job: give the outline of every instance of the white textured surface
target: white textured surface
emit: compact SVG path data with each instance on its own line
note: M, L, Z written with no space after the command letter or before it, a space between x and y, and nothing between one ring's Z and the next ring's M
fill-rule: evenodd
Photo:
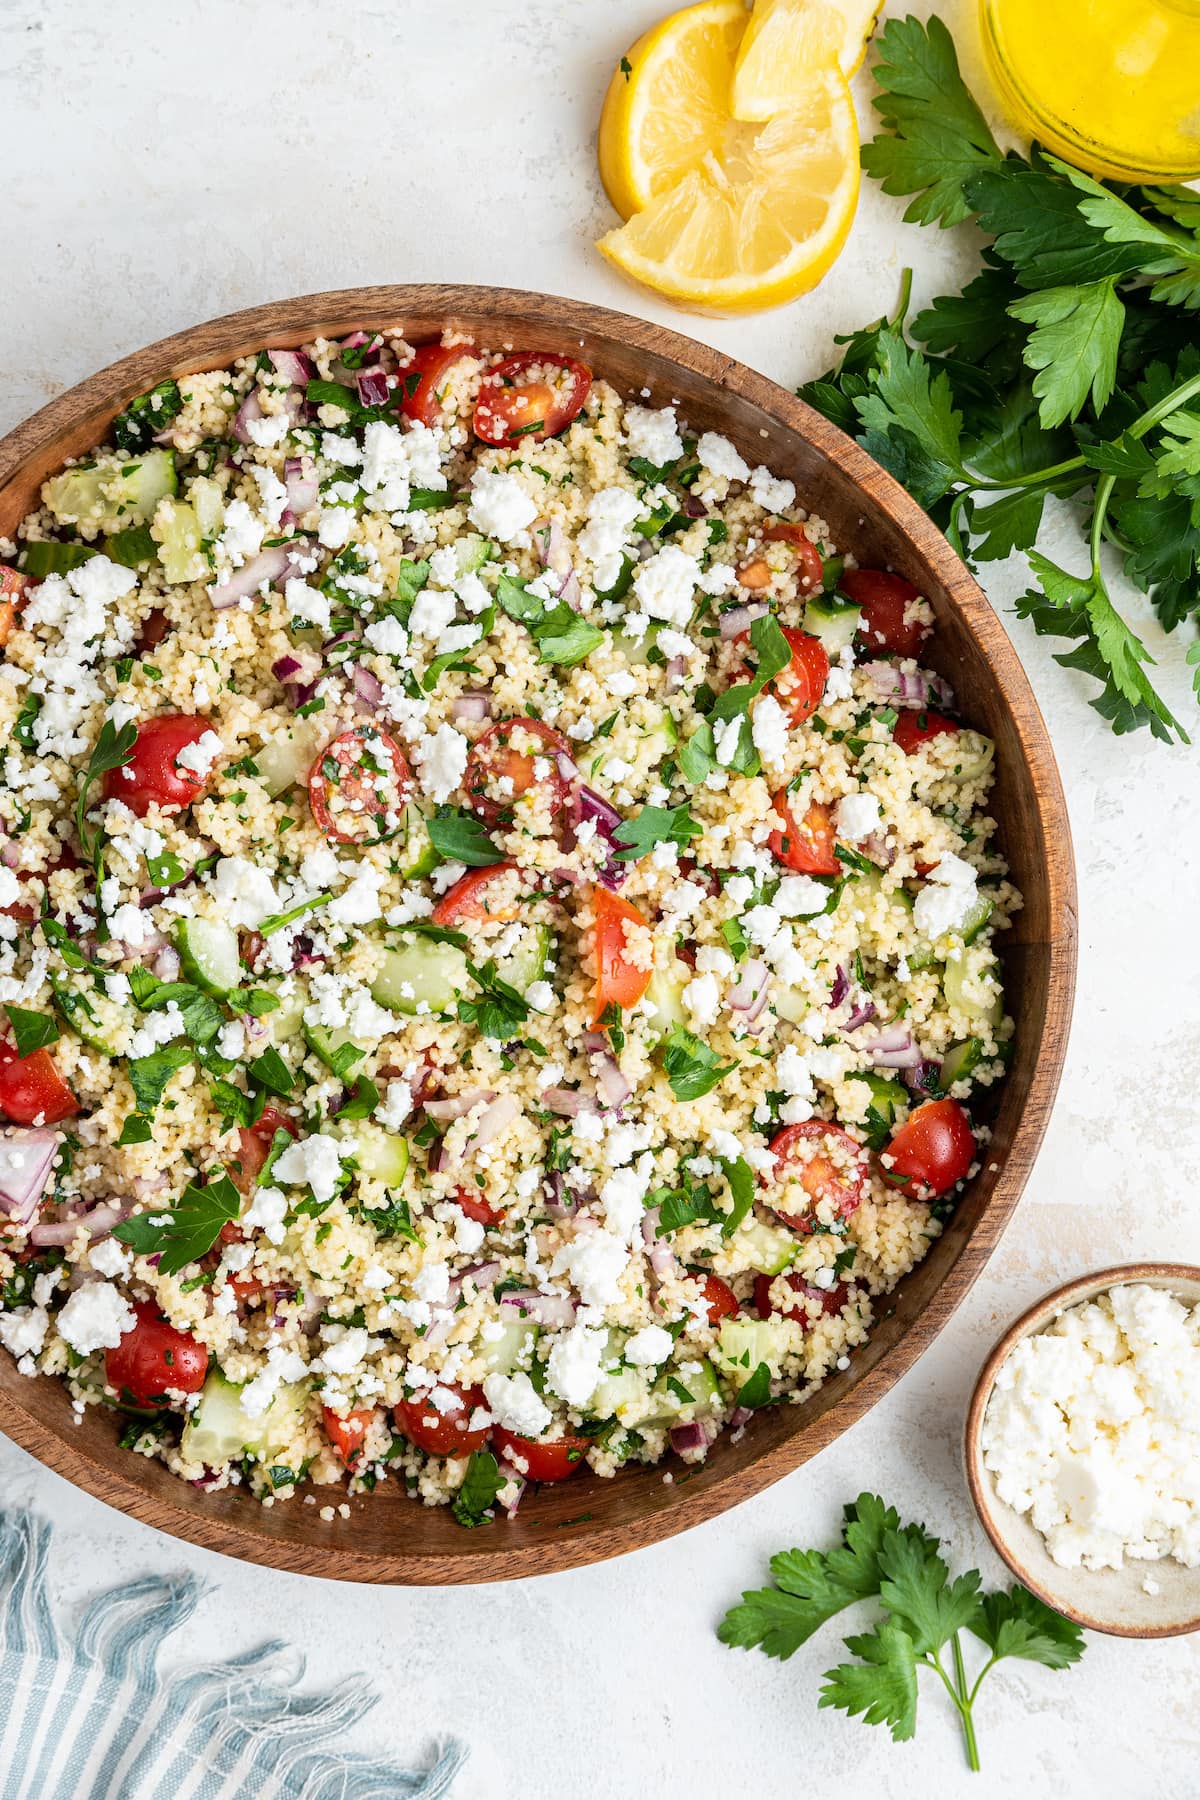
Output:
M912 1375L818 1461L735 1513L657 1549L579 1573L490 1590L372 1592L243 1568L125 1523L0 1441L0 1494L58 1519L57 1591L71 1601L122 1575L195 1566L215 1585L189 1634L189 1652L216 1656L281 1631L309 1644L310 1675L324 1682L367 1666L387 1693L370 1735L414 1756L436 1731L460 1731L476 1748L462 1800L517 1790L532 1800L574 1791L602 1800L832 1795L851 1766L865 1793L958 1792L964 1770L946 1706L929 1690L916 1743L894 1748L884 1733L815 1709L817 1678L839 1651L832 1626L785 1667L718 1646L712 1627L776 1547L829 1541L843 1501L868 1483L948 1537L957 1560L996 1576L961 1479L957 1445L968 1385L988 1345L1017 1311L1053 1283L1091 1267L1141 1256L1200 1262L1198 851L1200 779L1196 753L1111 736L1045 645L1013 626L1058 749L1080 861L1081 967L1074 1036L1059 1105L1019 1216L974 1294ZM688 319L623 286L590 248L612 219L594 172L593 126L614 60L669 0L461 0L448 4L248 0L0 0L0 118L3 122L0 430L117 355L200 319L272 298L364 282L451 279L548 289L639 312L711 341L790 386L827 365L831 334L891 309L901 267L916 265L918 300L951 284L970 264L969 236L912 229L869 183L850 247L818 293L782 312L742 323ZM985 1773L964 1787L981 1799L1023 1793L1186 1800L1198 1790L1200 1665L1194 1640L1145 1646L1093 1639L1081 1669L1064 1676L1015 1666L990 1678L978 1721ZM1183 642L1147 633L1175 710L1189 713ZM1002 609L1022 585L1018 568L997 570L990 591ZM966 36L968 7L941 9ZM1073 531L1057 540L1066 559L1077 556Z

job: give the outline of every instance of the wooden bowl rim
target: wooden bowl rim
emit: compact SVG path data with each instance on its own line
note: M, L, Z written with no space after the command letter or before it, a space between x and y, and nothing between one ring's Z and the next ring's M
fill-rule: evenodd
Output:
M964 1298L1002 1234L1018 1202L1045 1130L1065 1059L1076 973L1076 883L1068 815L1052 746L1025 671L983 592L940 531L896 480L835 426L793 394L727 354L659 325L575 299L467 284L404 284L335 290L242 309L176 332L105 367L57 397L0 440L0 489L32 456L44 452L89 410L114 413L167 376L223 366L238 344L283 348L392 319L465 315L505 329L515 326L594 334L664 359L745 400L805 442L863 493L869 507L886 516L945 591L988 661L1034 782L1043 837L1062 852L1046 862L1049 971L1040 1048L1023 1109L994 1188L966 1243L922 1311L893 1346L814 1422L703 1488L678 1485L669 1508L551 1540L505 1547L502 1538L462 1553L423 1555L358 1549L350 1542L319 1549L267 1535L238 1520L198 1513L149 1493L120 1465L112 1468L33 1415L10 1393L0 1390L0 1429L55 1472L129 1516L209 1549L284 1570L337 1579L418 1585L503 1580L578 1567L648 1546L715 1517L791 1472L866 1413L918 1359Z
M1130 1625L1110 1621L1081 1608L1064 1604L1033 1572L1007 1541L993 1505L993 1482L983 1463L981 1436L983 1420L998 1371L1019 1340L1043 1329L1053 1318L1073 1305L1111 1288L1148 1280L1162 1286L1181 1279L1200 1285L1200 1266L1180 1263L1140 1262L1114 1266L1075 1278L1049 1291L1025 1310L1003 1334L985 1360L975 1384L964 1425L963 1457L968 1487L979 1518L992 1545L1013 1575L1045 1604L1082 1627L1110 1636L1140 1639L1158 1639L1187 1635L1200 1630L1200 1612L1188 1620L1162 1626Z

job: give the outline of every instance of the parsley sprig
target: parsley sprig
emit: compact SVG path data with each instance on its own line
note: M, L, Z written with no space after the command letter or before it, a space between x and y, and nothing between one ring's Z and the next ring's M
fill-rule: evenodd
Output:
M947 227L973 219L991 238L980 274L960 293L939 297L905 327L906 307L847 338L841 366L800 390L803 397L849 432L902 482L968 559L980 563L1026 550L1036 582L1016 605L1038 633L1076 641L1058 660L1100 684L1093 704L1118 733L1145 726L1162 741L1188 738L1149 679L1152 656L1112 603L1104 569L1106 544L1121 556L1126 576L1147 595L1167 632L1200 613L1200 353L1193 313L1200 308L1200 202L1184 188L1107 186L1035 148L1027 159L1001 153L961 77L951 35L937 18L890 20L878 37L876 106L887 132L863 147L863 165L892 194L911 195L908 220ZM1046 502L1053 495L1084 507L1087 569L1075 574L1035 550ZM1187 651L1200 693L1200 642Z
M136 1215L116 1226L113 1235L140 1255L159 1254L159 1273L173 1275L205 1255L217 1240L223 1225L239 1217L242 1196L222 1170L203 1185L189 1184L174 1203Z
M981 1595L979 1572L973 1570L951 1580L937 1540L918 1524L902 1524L896 1510L865 1491L845 1511L842 1543L830 1552L793 1549L770 1558L773 1586L746 1592L717 1628L720 1641L786 1660L830 1619L857 1602L874 1600L884 1609L873 1629L844 1639L853 1659L826 1672L818 1703L890 1728L894 1741L910 1740L916 1733L919 1669L931 1669L943 1684L959 1716L970 1768L980 1769L973 1710L984 1677L1004 1658L1018 1658L1060 1671L1080 1660L1084 1647L1082 1631L1020 1586ZM969 1678L959 1633L965 1628L991 1653L973 1678Z

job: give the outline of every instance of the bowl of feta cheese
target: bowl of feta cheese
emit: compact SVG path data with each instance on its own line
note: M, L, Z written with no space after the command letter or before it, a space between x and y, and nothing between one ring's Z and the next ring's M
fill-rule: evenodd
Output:
M977 1382L965 1429L967 1479L979 1516L996 1550L1024 1585L1061 1613L1088 1628L1119 1636L1166 1637L1200 1630L1200 1267L1137 1263L1078 1278L1047 1295L1015 1322L992 1351Z

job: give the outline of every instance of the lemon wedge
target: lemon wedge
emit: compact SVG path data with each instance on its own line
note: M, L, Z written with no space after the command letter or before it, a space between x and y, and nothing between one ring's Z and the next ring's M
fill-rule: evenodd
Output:
M787 110L761 125L738 123L725 113L702 151L698 137L690 142L691 166L667 183L622 226L599 240L599 250L628 276L686 307L720 313L763 309L784 303L815 286L839 254L853 222L859 187L859 144L855 112L845 78L834 69L810 70L805 89Z
M625 55L613 77L603 105L598 134L598 161L603 184L617 212L626 220L701 164L705 155L718 142L731 116L731 88L734 59L749 17L743 0L705 0L670 16L644 34Z
M837 68L847 79L860 67L883 0L757 0L737 52L732 88L732 116L741 121L764 121L799 104L816 70Z

